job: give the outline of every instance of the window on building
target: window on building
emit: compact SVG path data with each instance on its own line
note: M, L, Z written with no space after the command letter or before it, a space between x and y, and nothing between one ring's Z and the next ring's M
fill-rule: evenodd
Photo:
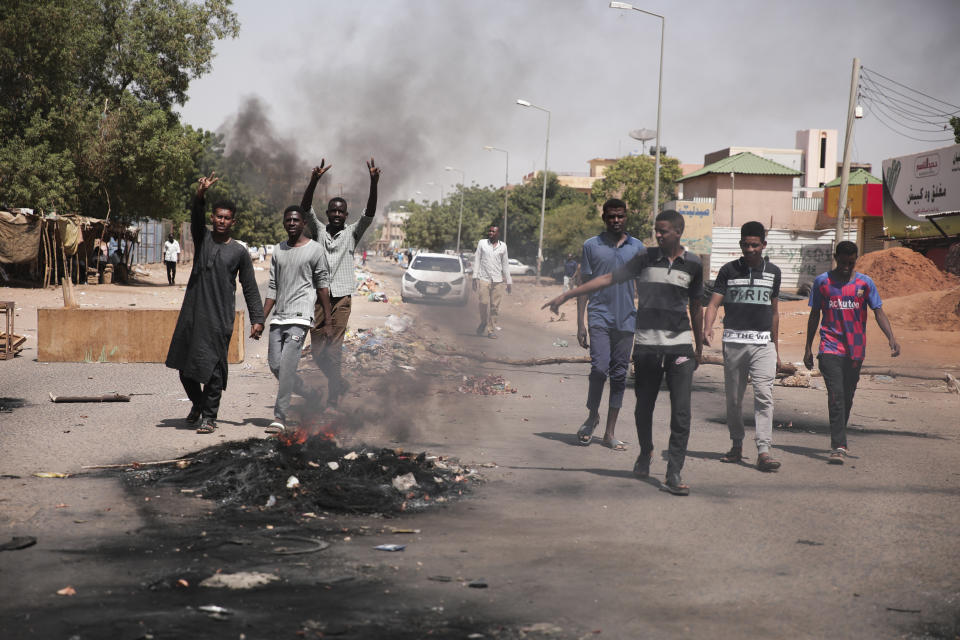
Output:
M826 137L821 137L820 144L820 161L819 165L821 169L825 169L826 161Z

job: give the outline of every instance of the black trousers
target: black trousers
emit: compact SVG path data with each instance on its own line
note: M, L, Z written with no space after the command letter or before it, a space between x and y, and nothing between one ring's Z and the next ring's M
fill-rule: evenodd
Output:
M842 448L847 449L846 429L855 393L859 380L862 361L856 360L843 356L827 354L818 355L819 366L828 394L828 409L831 432L831 449Z
M680 480L680 473L684 465L690 431L692 378L697 365L695 358L659 352L635 351L633 357L635 372L635 393L636 397L635 420L639 444L643 455L651 454L654 449L652 434L653 414L662 379L665 375L669 391L671 406L670 434L668 452L667 482L677 484Z
M185 377L181 371L180 380L186 392L194 407L200 408L202 417L213 420L217 418L220 402L226 379L226 363L221 363L215 367L210 379L204 384L198 381Z
M169 284L174 284L176 273L176 269L177 263L174 261L164 261L166 268L167 276Z

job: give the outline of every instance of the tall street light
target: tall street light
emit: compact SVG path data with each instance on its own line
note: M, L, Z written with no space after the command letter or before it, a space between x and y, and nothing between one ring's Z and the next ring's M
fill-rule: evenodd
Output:
M655 217L659 209L659 195L661 160L661 117L662 95L663 58L665 34L665 17L661 15L640 9L628 3L612 1L609 5L610 8L632 10L656 17L661 20L661 34L659 72L657 117L656 134L656 150L654 194L653 217Z
M444 170L458 172L461 174L461 191L460 208L458 228L457 239L456 252L459 257L460 253L460 249L463 211L465 183L465 171L460 169L456 169L447 165Z
M544 168L543 173L543 187L541 207L541 212L537 260L536 277L536 284L539 286L543 259L542 251L546 194L550 127L551 113L548 109L536 105L524 99L517 99L516 104L525 107L537 109L547 114L547 122L545 152Z
M505 179L504 188L504 205L503 228L503 240L505 244L507 240L507 222L508 200L509 168L509 153L507 150L487 145L483 148L488 151L497 151L505 153L506 159Z

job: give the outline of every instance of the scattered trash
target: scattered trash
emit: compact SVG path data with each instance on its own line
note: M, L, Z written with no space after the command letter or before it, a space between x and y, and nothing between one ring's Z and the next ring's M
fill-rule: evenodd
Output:
M484 589L488 588L488 585L486 581L482 579L479 579L470 581L467 585L469 588Z
M555 635L563 632L564 629L551 623L536 623L522 628L521 627L521 632L528 633L538 633L546 635Z
M385 302L383 303L389 302L388 298L386 294L382 292L373 292L368 295L367 300L374 302Z
M205 579L199 583L199 587L216 588L224 588L236 590L249 589L265 585L280 579L278 575L259 572L240 572L232 574L218 573L213 575Z
M300 482L296 476L290 475L287 480L286 485L287 489L294 489L300 487Z
M32 474L33 476L41 478L65 478L69 477L69 474L62 473L58 472L37 472Z
M354 450L342 457L345 460L352 461L358 459L358 455Z
M327 463L327 465L330 469L335 471L338 470L340 465L335 461L331 461Z
M328 548L330 543L323 540L309 537L291 536L284 536L275 538L279 540L285 540L305 543L309 545L308 547L296 548L290 548L283 546L278 546L273 548L274 553L282 555L297 555L317 552Z
M506 381L502 376L494 375L488 375L486 376L462 376L462 385L459 385L457 390L461 393L470 393L482 395L494 395L510 393L517 393L517 389L509 387L509 381Z
M182 578L177 580L177 585L178 585L182 587L187 588L189 587L189 582Z
M223 607L216 605L205 605L198 607L198 610L208 613L211 613L223 615L227 615L231 612L229 610Z
M56 594L62 596L73 596L77 593L75 589L71 586L67 586L57 591Z
M391 531L394 534L418 534L422 531L419 529L410 529L396 528L392 528Z
M453 580L452 576L438 575L428 576L427 579L432 581L443 582L452 582Z
M811 540L803 539L798 539L795 543L811 546L822 546L826 543Z
M568 347L568 341L559 338L554 341L552 346L557 347Z
M34 536L14 536L10 541L0 544L0 551L17 550L27 548L36 544L37 540Z
M270 508L276 505L277 501L275 495L270 495L264 506L266 507L264 508Z
M919 609L907 609L892 607L886 607L887 611L903 613L919 614L923 611Z
M407 545L389 544L376 545L378 546L372 547L376 550L379 550L389 552L396 552L403 551Z
M894 377L887 375L874 375L873 378L874 381L879 381L890 382L894 381Z
M412 472L392 478L392 486L398 491L405 492L418 485L417 481Z
M409 316L403 315L400 316L392 314L387 316L385 323L386 328L393 332L397 333L405 331L412 325L412 320Z

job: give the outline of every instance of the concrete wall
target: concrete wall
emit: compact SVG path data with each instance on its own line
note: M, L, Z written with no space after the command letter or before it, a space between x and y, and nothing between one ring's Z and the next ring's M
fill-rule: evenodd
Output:
M838 134L836 130L809 129L796 132L796 147L804 152L804 175L801 186L806 189L819 189L821 185L833 180L837 175ZM820 157L821 139L826 139L825 164L824 168L820 168Z
M42 362L148 362L161 363L165 360L180 310L168 309L87 309L39 308L38 312L38 360ZM245 315L243 310L237 310L228 352L228 363L235 364L244 360Z

